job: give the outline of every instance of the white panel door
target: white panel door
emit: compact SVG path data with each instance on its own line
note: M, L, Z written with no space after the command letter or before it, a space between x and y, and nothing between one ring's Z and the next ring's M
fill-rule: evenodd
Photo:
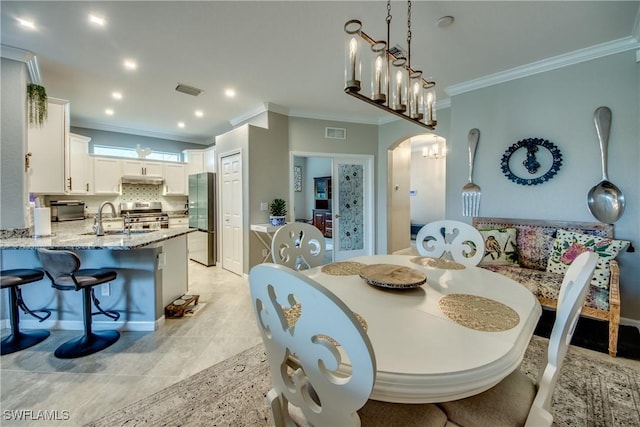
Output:
M242 172L241 153L221 157L221 185L222 237L222 266L223 268L239 275L243 275L243 246L242 223Z
M353 257L373 254L374 230L374 218L372 172L372 158L370 157L335 158L333 162L332 182L333 212L333 242L334 260L338 261Z

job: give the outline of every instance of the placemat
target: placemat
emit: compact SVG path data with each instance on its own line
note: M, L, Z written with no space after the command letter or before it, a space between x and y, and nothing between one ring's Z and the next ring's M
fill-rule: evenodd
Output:
M450 294L442 297L439 301L440 308L445 315L455 322L461 325L469 328L487 332L497 332L509 330L516 326L520 321L519 316L515 310L497 301L475 295L463 294Z
M421 266L435 268L440 269L457 270L461 270L466 268L466 266L457 262L441 258L437 258L427 257L422 256L420 257L415 257L410 259L411 262Z
M419 287L428 280L424 272L408 267L390 264L372 264L366 266L361 269L359 275L363 279L369 284L374 286L392 289L407 289Z
M343 262L336 262L328 264L322 267L321 271L326 274L340 276L353 275L358 275L361 269L367 265L362 263L349 261L345 261Z

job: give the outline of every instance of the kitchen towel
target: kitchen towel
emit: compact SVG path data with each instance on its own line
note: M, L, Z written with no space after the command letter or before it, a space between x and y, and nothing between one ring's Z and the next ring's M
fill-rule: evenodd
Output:
M47 236L51 235L51 212L49 207L42 207L38 208L34 208L34 236Z

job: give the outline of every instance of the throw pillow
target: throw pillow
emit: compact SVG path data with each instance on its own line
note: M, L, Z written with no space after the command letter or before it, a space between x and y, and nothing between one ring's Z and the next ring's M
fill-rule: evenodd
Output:
M519 266L517 244L517 229L511 228L485 229L478 230L483 238L485 245L485 253L479 265L504 265Z
M622 251L626 248L629 243L628 241L618 240L558 229L556 237L547 266L547 271L551 272L564 274L575 258L584 252L589 251L597 253L599 257L591 283L591 285L599 287L608 290L610 274L609 261L613 259Z

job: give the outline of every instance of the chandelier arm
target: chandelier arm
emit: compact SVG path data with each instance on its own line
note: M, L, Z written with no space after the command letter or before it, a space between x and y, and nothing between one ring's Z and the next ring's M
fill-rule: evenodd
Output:
M422 122L414 119L398 111L396 111L382 104L379 104L375 102L368 97L357 92L349 90L348 88L345 88L344 92L354 97L366 102L371 105L409 121L424 128L431 130L435 130L435 120L433 125L429 125Z
M410 71L411 69L411 41L412 37L411 28L411 0L408 0L407 25L407 40L408 50L407 67Z

